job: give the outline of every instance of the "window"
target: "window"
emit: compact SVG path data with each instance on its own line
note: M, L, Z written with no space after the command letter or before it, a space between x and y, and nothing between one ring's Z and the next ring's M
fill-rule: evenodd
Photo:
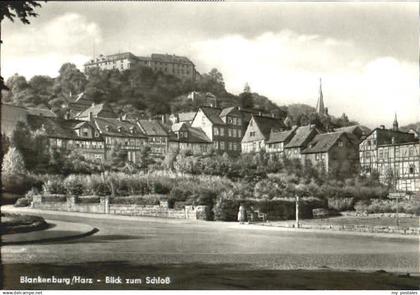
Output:
M220 130L220 135L223 136L224 136L224 134L225 128L221 127Z
M410 174L414 174L415 172L415 166L412 164L410 164L409 168L409 172Z
M225 142L220 142L220 150L225 150Z
M250 133L250 137L255 137L255 131L251 131Z
M219 148L218 141L214 141L213 145L215 149L218 149Z
M237 118L237 125L241 125L241 119L239 118Z
M344 142L340 140L338 143L338 147L343 147L344 146Z
M409 155L410 157L414 156L414 147L410 147L409 150Z
M219 131L218 127L213 127L213 131L214 135L217 135L215 136L219 135Z
M230 128L226 129L228 130L228 135L229 137L233 137L233 130Z
M241 133L242 133L240 128L239 130L238 128L237 133L239 138L243 136L242 135Z

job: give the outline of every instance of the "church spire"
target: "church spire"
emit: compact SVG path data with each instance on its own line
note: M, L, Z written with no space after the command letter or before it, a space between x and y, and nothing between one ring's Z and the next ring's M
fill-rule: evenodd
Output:
M399 125L397 119L397 114L395 113L393 125L393 129L394 131L398 131L399 127Z
M319 99L318 97L318 99L316 107L316 112L319 114L323 115L325 114L325 110L323 98L322 87L322 80L320 77Z

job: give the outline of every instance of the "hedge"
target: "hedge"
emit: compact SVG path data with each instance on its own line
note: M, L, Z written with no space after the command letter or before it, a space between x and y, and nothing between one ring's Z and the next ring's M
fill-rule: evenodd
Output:
M35 176L23 174L1 174L2 188L2 192L10 193L14 194L23 195L29 190L33 187L37 187L37 188L41 189L42 185L42 181Z
M396 202L395 200L385 199L373 199L366 201L360 201L355 204L354 207L356 211L370 213L396 213L397 209ZM398 208L400 213L416 214L419 215L420 211L420 202L417 200L400 200Z
M295 219L296 202L292 200L240 200L219 198L216 203L213 209L214 217L215 220L226 221L237 221L237 216L240 204L244 205L247 211L258 211L267 214L267 220L280 220ZM301 200L299 208L299 214L300 218L313 218L312 210L316 208L325 208L326 206L325 202L314 198L309 198L305 200Z
M65 195L57 194L52 194L50 195L43 195L42 198L42 202L66 202L66 198L67 199Z
M75 201L76 203L85 204L100 203L100 197L96 196L80 196L75 199Z
M0 224L0 234L7 234L22 233L45 229L49 226L43 218L39 216L23 215L5 213L1 213L1 218L2 222Z
M120 197L110 198L110 204L120 204L133 205L131 204L140 205L159 205L161 200L162 201L166 200L164 196L158 195L147 195L145 196L132 196Z

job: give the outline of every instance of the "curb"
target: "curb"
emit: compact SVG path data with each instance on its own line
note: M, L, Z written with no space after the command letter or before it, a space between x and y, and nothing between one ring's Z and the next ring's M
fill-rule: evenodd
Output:
M50 242L63 241L77 239L89 236L99 232L99 229L95 228L93 228L93 229L87 232L83 233L65 236L52 238L48 238L42 239L43 238L38 239L23 241L9 242L5 242L1 241L1 245L3 246L8 245L19 245L37 243L43 243Z

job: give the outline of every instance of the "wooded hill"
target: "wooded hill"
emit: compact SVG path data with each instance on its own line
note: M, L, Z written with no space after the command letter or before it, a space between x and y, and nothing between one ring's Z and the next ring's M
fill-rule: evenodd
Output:
M300 104L294 104L287 106L279 106L266 97L251 91L248 86L241 95L234 95L226 91L222 73L213 68L209 73L201 74L196 81L188 80L181 80L174 76L152 71L150 68L139 65L125 71L92 69L86 74L80 71L74 64L68 63L62 65L56 78L38 74L27 81L25 77L16 74L7 80L6 84L10 90L3 93L3 102L30 107L48 108L59 114L64 114L64 106L71 102L82 92L95 103L109 102L117 113L121 112L130 113L134 115L152 116L167 113L193 110L199 107L189 100L179 98L192 91L209 92L216 96L219 107L238 106L260 110L266 113L273 113L282 118L289 116L292 124L301 125L313 123L322 128L325 124L325 118L320 117L311 106ZM340 118L331 117L330 122L334 126L338 127L350 125L357 122L350 121L344 113Z

